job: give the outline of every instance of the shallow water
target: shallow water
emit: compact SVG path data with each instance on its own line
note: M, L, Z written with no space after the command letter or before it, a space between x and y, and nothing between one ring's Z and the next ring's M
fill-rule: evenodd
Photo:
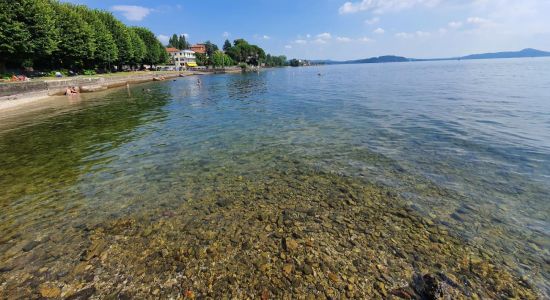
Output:
M71 99L57 98L31 113L2 116L0 120L0 264L9 265L2 273L7 277L32 265L38 268L64 261L54 246L42 246L48 240L77 253L84 245L79 228L90 228L125 218L141 219L156 212L169 215L193 199L200 206L201 200L232 185L230 178L258 183L295 166L364 184L380 186L398 195L417 213L446 228L466 244L486 250L508 269L536 285L541 296L549 294L550 201L550 59L545 59L506 60L353 65L274 69L256 74L204 76L200 87L193 77L157 83L151 83ZM35 241L51 256L25 256L20 250L31 241Z

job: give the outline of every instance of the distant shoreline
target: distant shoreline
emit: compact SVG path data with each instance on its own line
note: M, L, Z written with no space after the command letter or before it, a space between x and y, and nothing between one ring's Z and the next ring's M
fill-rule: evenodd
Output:
M340 61L326 60L314 60L312 62L330 65L331 64L348 64L381 63L411 62L438 61L451 61L470 60L493 59L527 58L550 57L550 52L547 52L531 48L527 48L520 51L497 52L491 53L473 54L459 57L439 58L433 58L421 59L392 55L387 55L362 59Z

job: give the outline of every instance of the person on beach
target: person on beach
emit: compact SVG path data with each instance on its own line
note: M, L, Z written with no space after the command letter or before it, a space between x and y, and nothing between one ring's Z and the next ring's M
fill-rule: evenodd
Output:
M10 79L10 81L30 81L30 78L29 78L24 75L17 75L17 77L14 73Z

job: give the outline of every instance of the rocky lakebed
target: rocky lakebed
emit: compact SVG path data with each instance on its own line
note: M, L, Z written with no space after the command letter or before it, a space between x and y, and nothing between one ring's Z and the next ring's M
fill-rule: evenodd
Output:
M344 299L538 299L537 291L527 278L520 276L496 255L453 235L445 226L415 211L408 203L386 187L370 184L348 177L316 171L291 164L256 176L246 176L215 173L199 182L200 188L159 204L154 208L101 221L91 219L31 240L22 240L15 237L5 241L0 259L0 299Z

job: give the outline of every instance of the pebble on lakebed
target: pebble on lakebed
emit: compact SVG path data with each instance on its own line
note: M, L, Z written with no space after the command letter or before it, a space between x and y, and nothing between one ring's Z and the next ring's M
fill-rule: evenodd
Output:
M265 299L340 299L344 298L443 299L500 299L505 298L538 299L535 289L487 253L452 235L439 225L418 215L393 193L383 188L330 174L288 169L281 172L274 172L263 178L224 176L216 182L215 188L204 189L167 215L165 207L94 226L90 231L81 231L82 242L80 247L66 248L57 259L48 259L57 247L64 247L61 241L46 241L36 248L31 245L7 263L15 268L0 273L0 298L146 299L150 298ZM18 261L27 261L36 259L33 265L17 265Z

